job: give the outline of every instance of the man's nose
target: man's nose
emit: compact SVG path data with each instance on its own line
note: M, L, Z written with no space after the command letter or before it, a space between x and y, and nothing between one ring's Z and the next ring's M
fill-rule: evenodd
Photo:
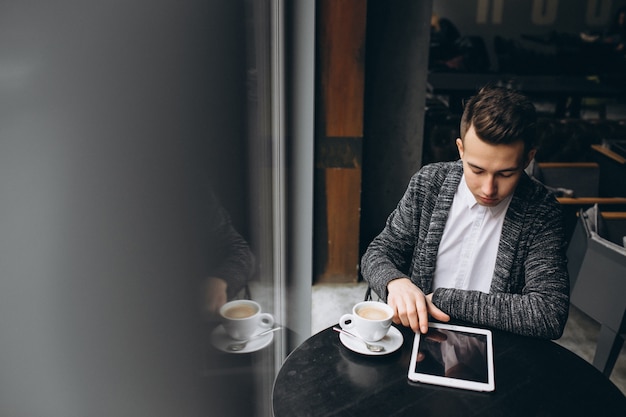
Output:
M497 185L494 176L488 176L485 180L483 184L482 190L485 195L488 196L492 196L496 194L497 190Z

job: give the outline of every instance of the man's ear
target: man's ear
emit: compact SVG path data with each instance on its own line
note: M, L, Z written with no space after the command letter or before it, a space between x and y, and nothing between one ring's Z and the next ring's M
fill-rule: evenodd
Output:
M456 145L459 153L459 157L462 159L464 152L463 143L461 139L457 137L456 141Z
M526 169L530 163L534 158L536 154L536 148L533 148L528 152L525 163L524 164L524 169Z

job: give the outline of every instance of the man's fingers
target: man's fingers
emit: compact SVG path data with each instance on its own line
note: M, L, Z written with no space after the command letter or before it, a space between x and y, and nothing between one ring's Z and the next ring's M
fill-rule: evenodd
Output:
M390 296L387 303L394 309L394 315L392 321L396 324L401 324L406 327L410 327L415 333L419 332L423 334L428 333L429 316L439 321L446 322L450 321L450 316L434 305L431 300L432 295L425 296L420 292L416 297L416 293L404 293L400 295Z
M424 334L428 332L428 309L426 303L423 303L417 307L417 316L419 320L418 326L414 327L414 331L419 331Z
M408 280L398 280L395 284L393 291L389 290L388 303L394 310L394 315L393 322L397 324L401 324L406 327L410 327L415 332L427 333L428 329L428 321L429 307L423 293L413 284Z
M431 316L437 320L444 322L446 322L450 321L450 316L435 306L429 298L426 299L426 300L428 304L428 310Z
M396 312L398 320L402 325L406 327L410 326L410 319L409 314L407 311L406 305L403 301L396 306Z
M419 328L421 319L419 316L419 310L415 302L413 302L408 305L407 314L410 328L415 332L419 331Z
M398 299L389 299L389 304L394 310L394 317L392 321L397 324L402 324L403 326L412 328L416 332L418 328L418 319L416 311L415 303L410 299L412 298L406 299L402 298Z
M426 305L414 299L410 299L404 304L399 312L399 316L403 325L406 327L410 327L414 332L423 332L427 331L428 325L428 311Z
M446 322L450 321L450 316L442 311L438 309L437 310L432 312L431 315L434 318L439 321Z

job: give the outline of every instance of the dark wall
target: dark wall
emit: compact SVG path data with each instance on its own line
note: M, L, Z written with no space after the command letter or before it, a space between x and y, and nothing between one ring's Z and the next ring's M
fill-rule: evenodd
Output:
M464 0L433 0L433 11L441 17L451 19L463 36L482 36L488 49L492 70L498 70L498 64L494 48L494 40L496 36L520 42L520 46L531 49L542 54L554 54L556 49L556 44L544 44L523 39L522 34L548 39L554 34L570 36L577 40L581 32L600 32L608 28L617 9L626 5L626 0L517 0L513 1L499 0L470 1Z
M431 8L431 1L413 1L391 2L377 0L368 2L366 52L363 155L360 251L361 255L369 243L383 229L386 219L402 196L411 176L421 165L422 155L427 66L428 62L429 27Z

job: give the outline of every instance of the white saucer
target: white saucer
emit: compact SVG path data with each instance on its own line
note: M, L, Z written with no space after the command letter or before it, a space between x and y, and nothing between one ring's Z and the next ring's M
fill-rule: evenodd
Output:
M339 333L339 337L342 344L349 349L355 352L366 355L383 355L391 353L395 351L401 347L403 343L403 337L400 331L396 328L392 326L385 337L379 341L373 343L384 346L384 351L378 352L373 352L368 350L363 342L351 336ZM358 332L354 331L357 336Z
M274 332L269 333L253 339L248 342L244 349L237 351L231 351L227 349L227 346L237 341L228 336L223 326L224 325L219 325L211 332L211 342L214 347L224 352L231 353L251 353L262 349L269 345L273 340ZM259 333L266 330L268 330L260 327L256 333Z

